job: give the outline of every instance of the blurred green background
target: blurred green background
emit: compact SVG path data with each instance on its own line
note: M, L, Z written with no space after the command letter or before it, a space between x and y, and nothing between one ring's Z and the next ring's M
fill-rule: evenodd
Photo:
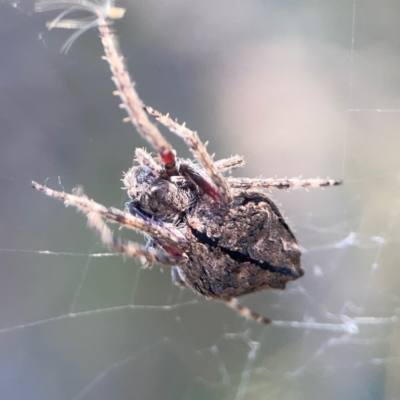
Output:
M224 306L173 286L168 269L140 270L137 261L89 255L105 251L80 214L30 189L31 179L68 191L81 184L88 196L104 204L123 208L128 196L121 190L122 172L130 167L135 147L146 146L130 125L121 123L125 113L118 108L107 64L101 60L102 50L96 30L80 36L65 56L59 50L72 32L60 30L46 32L45 23L57 14L31 14L32 4L26 0L13 6L7 2L0 4L0 271L0 398L5 399L141 399L400 399L400 365L399 326L393 318L400 312L399 192L400 104L400 3L393 1L156 0L120 2L128 10L125 17L115 25L129 69L143 101L195 129L217 159L238 153L248 162L235 176L328 177L345 180L344 187L272 193L293 227L304 252L305 276L282 292L266 291L241 299L256 311L277 321L310 322L311 326L264 327L243 319ZM371 317L357 324L359 332L354 335L334 328L355 317ZM181 141L165 132L181 156L191 156ZM142 242L141 236L120 230L123 235Z

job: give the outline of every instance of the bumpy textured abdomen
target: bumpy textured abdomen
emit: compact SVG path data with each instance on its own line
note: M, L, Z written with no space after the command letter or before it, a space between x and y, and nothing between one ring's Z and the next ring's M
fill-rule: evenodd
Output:
M189 287L205 296L223 299L240 296L268 288L276 288L283 289L288 281L295 280L304 274L300 259L301 254L295 238L278 209L269 197L262 193L256 192L236 192L232 203L226 208L205 198L199 204L191 217L185 230L185 235L192 244L189 260L185 265L179 267L181 276Z

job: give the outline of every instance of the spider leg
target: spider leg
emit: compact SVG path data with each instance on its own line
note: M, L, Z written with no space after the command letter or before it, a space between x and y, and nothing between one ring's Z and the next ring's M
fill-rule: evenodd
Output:
M115 208L108 208L82 195L81 192L76 195L69 194L53 190L43 186L33 181L32 183L33 188L51 197L57 198L62 201L67 205L72 205L84 213L88 213L93 212L98 214L110 221L117 222L129 228L143 232L178 251L182 254L187 250L188 246L186 240L182 234L176 229L159 224L151 220L144 220L139 217L131 215Z
M235 298L231 298L229 299L224 301L227 306L233 309L242 316L249 319L252 319L257 322L265 324L270 324L271 320L262 316L259 314L254 312L250 309L248 307L241 305Z
M172 147L166 140L158 129L149 119L143 108L142 102L139 97L135 89L124 62L124 59L119 50L118 41L109 26L109 21L101 15L99 15L98 22L99 31L105 54L104 58L109 64L112 75L112 79L117 89L116 93L122 100L121 108L125 109L128 115L125 121L131 121L139 133L154 149L158 153L168 175L169 176L178 174L176 166L175 152Z
M215 166L218 172L222 172L230 170L234 168L243 167L245 163L244 159L242 156L236 155L228 158L219 160L214 163Z
M126 121L131 121L139 133L158 153L162 161L169 176L176 175L177 173L175 153L172 147L166 140L158 129L149 119L142 107L142 103L134 87L124 62L124 59L120 51L118 42L110 26L113 20L122 18L125 12L123 8L114 6L113 1L62 0L58 1L46 0L39 0L35 7L35 11L64 10L48 27L53 28L59 27L64 28L79 29L66 43L66 51L75 39L83 32L97 25L98 27L105 54L104 58L109 64L112 75L112 79L117 89L116 93L122 100L121 108L125 108L128 115ZM65 16L75 10L84 10L94 14L96 18L87 20L63 20Z
M186 261L186 257L182 256L174 256L160 250L146 247L137 244L131 241L115 237L100 215L96 212L92 211L90 212L84 211L88 220L88 225L97 232L100 237L103 244L113 251L129 257L141 257L147 259L143 264L150 267L154 261L164 265L173 266L180 264Z
M208 153L205 146L198 137L197 133L185 127L185 124L180 124L172 120L168 115L164 115L151 107L143 105L143 108L159 122L166 127L172 132L176 134L184 140L193 154L199 161L202 165L208 176L211 180L217 191L221 200L224 204L228 204L231 200L231 195L229 187L224 177L220 173L216 167L211 157Z
M341 185L342 181L330 179L304 179L304 180L296 178L287 179L267 178L238 178L228 177L227 179L228 183L231 188L247 190L250 189L262 188L267 189L273 188L280 189L300 188L317 187L324 187Z

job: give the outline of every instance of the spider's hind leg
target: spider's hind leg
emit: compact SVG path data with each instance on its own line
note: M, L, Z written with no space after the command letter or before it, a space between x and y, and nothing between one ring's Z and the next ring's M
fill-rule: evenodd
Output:
M254 312L249 308L240 304L235 298L231 298L229 299L224 301L227 306L233 309L243 317L254 320L255 321L259 323L266 324L270 324L271 320L262 316L258 313Z

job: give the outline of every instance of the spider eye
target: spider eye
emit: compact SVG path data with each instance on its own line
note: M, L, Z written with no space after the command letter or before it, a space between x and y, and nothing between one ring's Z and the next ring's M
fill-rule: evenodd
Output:
M161 199L165 198L166 192L165 188L163 188L159 186L155 186L151 188L150 193L151 197Z

